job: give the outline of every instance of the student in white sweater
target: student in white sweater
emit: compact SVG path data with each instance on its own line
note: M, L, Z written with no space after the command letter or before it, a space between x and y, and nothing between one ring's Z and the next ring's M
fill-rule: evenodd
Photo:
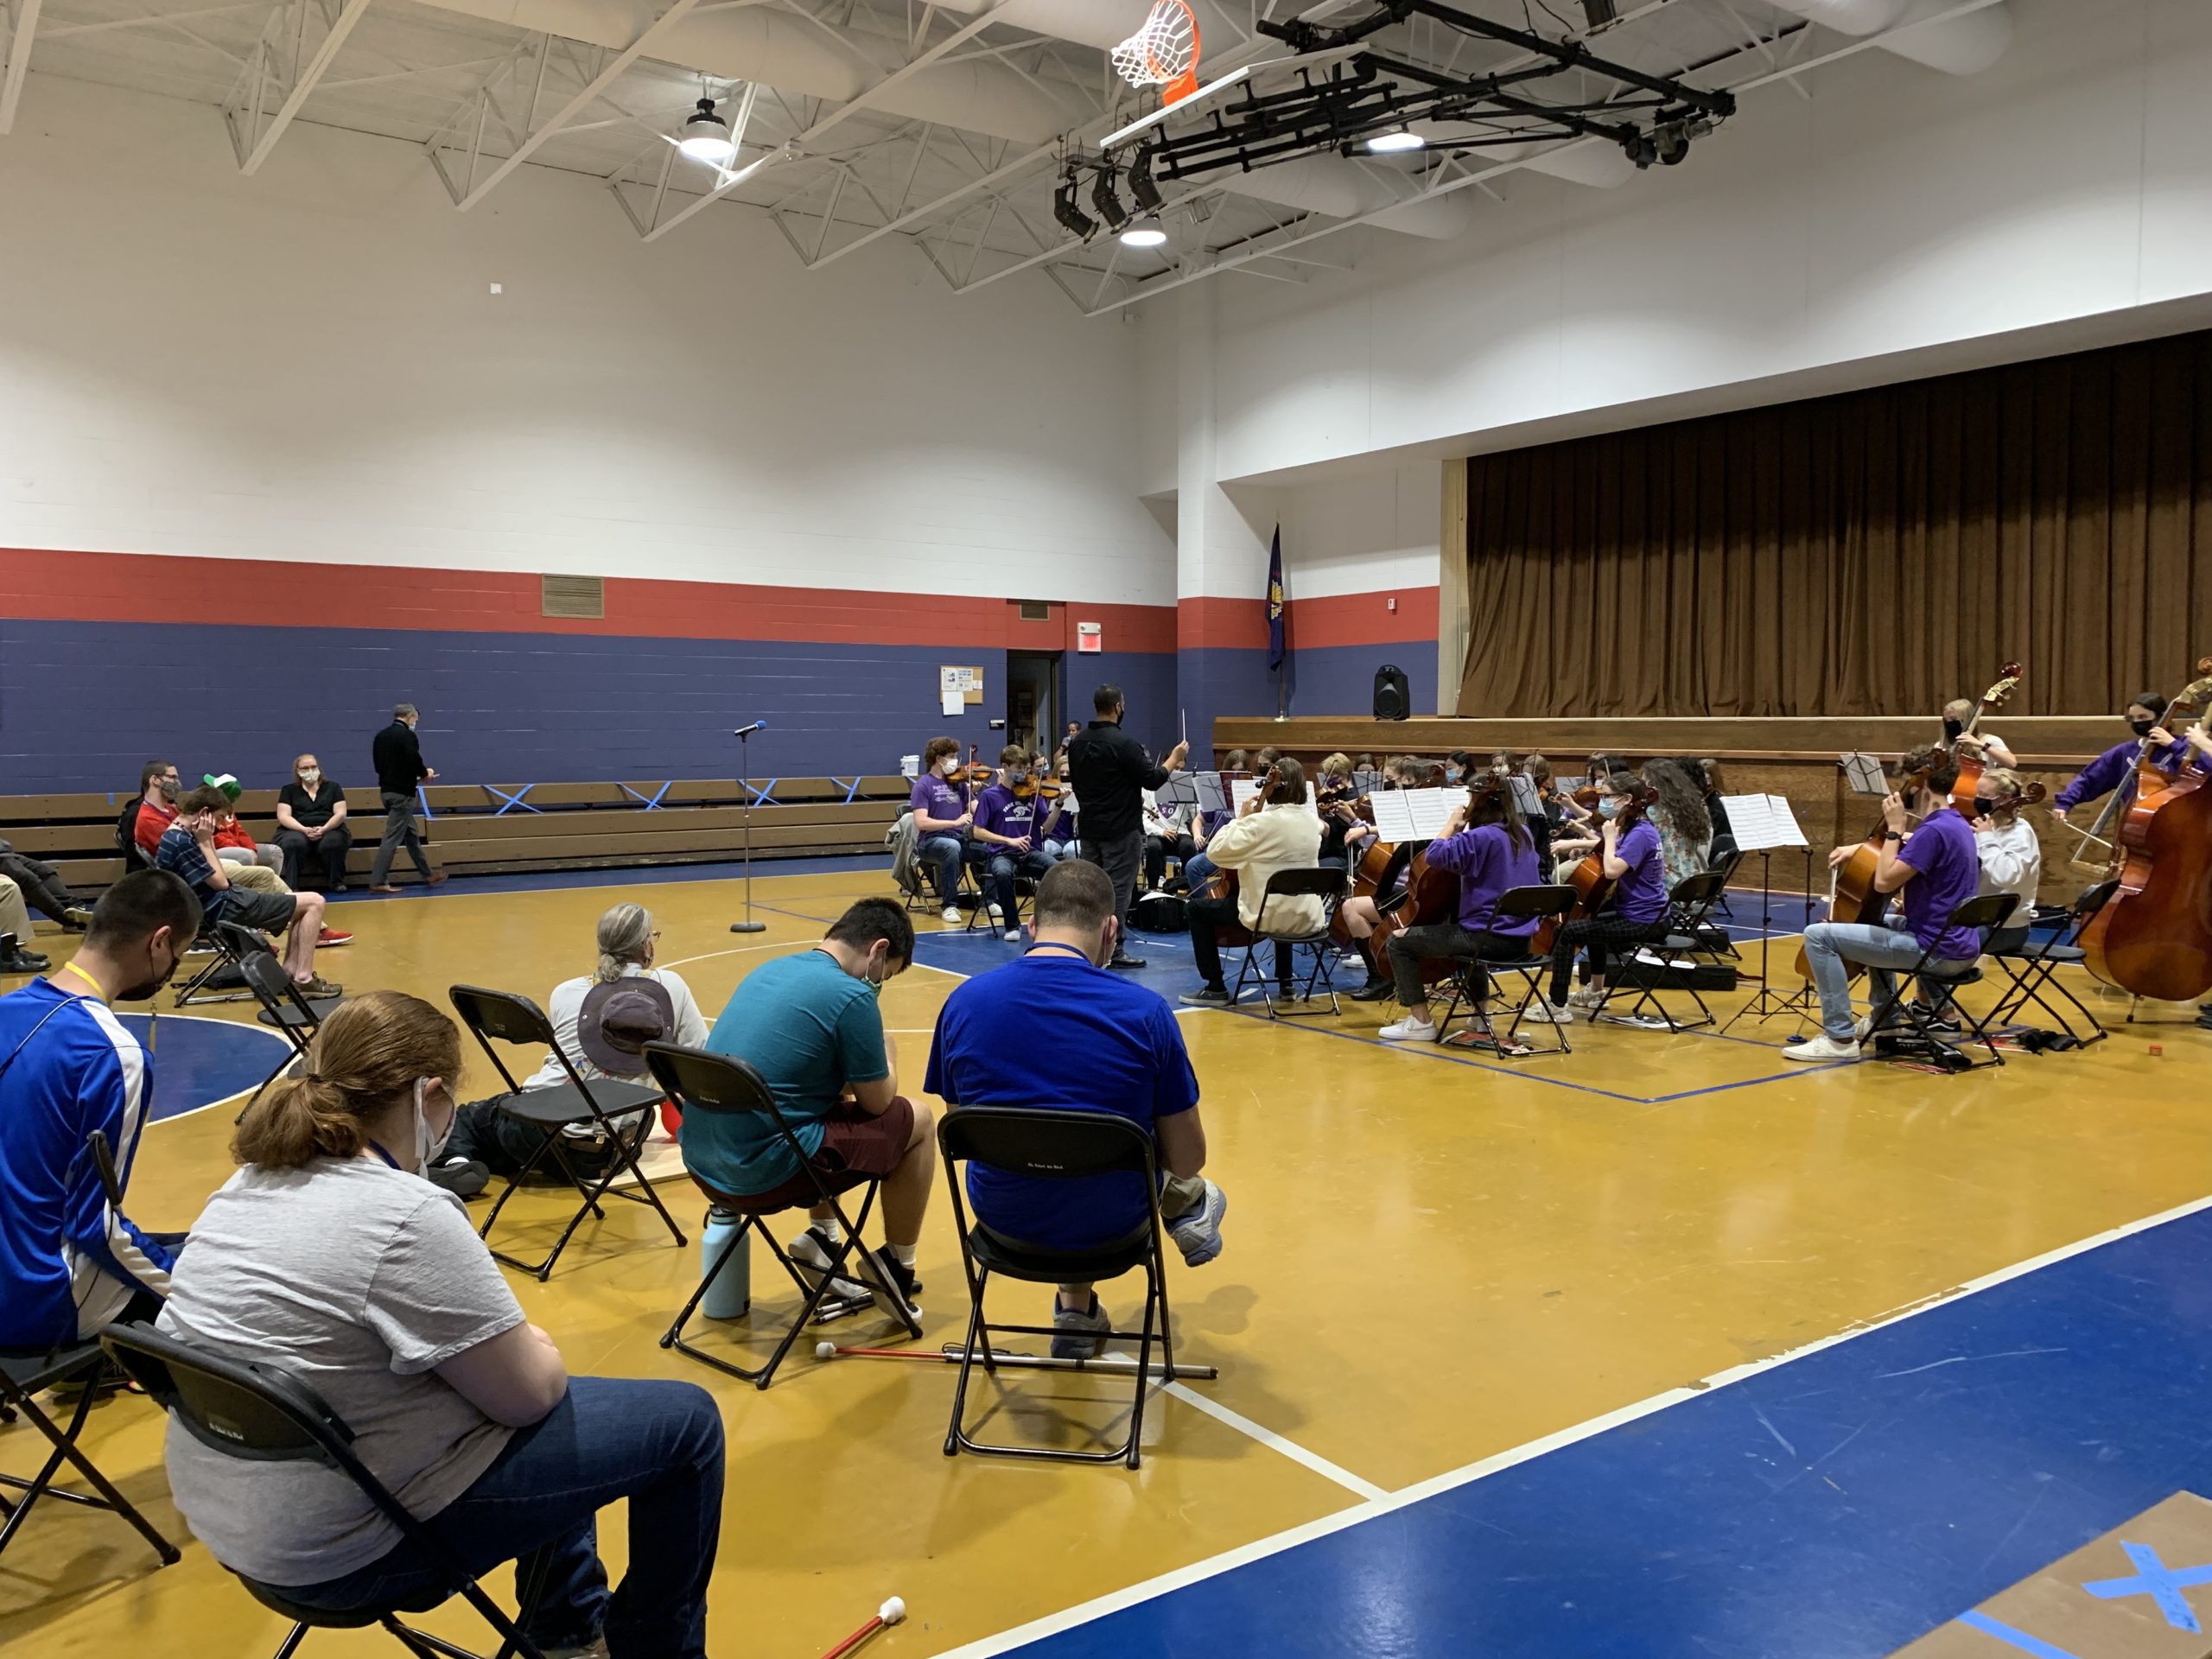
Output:
M2001 892L2014 893L2018 899L2008 926L1993 933L1988 944L1992 949L2015 948L2025 941L2037 897L2041 862L2040 842L2033 827L2020 813L2026 789L2018 772L2005 767L1992 767L1985 771L1976 785L1974 825L1980 865L1980 891L1983 895Z

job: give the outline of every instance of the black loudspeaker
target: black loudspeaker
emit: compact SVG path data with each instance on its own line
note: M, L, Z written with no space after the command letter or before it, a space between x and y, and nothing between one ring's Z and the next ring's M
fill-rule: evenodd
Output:
M1408 718L1410 697L1408 679L1404 671L1395 665L1386 664L1377 670L1375 677L1373 696L1373 715L1377 721L1401 721Z

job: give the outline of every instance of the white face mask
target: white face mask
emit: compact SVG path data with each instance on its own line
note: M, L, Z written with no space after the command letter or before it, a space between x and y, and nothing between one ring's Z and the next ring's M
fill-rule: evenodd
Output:
M416 1160L414 1173L427 1179L429 1170L442 1156L450 1139L457 1116L457 1110L448 1116L443 1130L433 1137L424 1107L425 1095L430 1079L419 1077L415 1081L413 1100Z
M299 781L311 790L319 784L321 775L319 768L305 768L298 773Z

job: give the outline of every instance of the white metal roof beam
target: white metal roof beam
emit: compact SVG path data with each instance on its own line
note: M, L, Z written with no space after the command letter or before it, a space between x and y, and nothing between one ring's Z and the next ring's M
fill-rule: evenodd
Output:
M41 0L5 0L4 10L9 25L4 64L0 64L0 135L10 131L22 92L41 7Z
M250 104L242 111L226 110L243 175L255 175L322 79L370 3L370 0L346 0L334 16L315 0L289 0L287 31L292 35L290 85L276 111L262 125L270 47L265 33L254 68L244 83L251 88ZM321 15L327 26L322 40L303 64L300 60L309 15Z

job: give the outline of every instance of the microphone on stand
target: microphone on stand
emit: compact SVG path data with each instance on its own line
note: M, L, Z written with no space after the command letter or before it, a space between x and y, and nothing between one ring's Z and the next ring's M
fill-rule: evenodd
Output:
M732 734L741 739L742 804L744 832L745 918L731 925L730 931L735 933L752 933L764 931L766 925L753 918L750 815L753 796L749 782L749 735L767 728L767 721L757 720L747 726L734 729Z

